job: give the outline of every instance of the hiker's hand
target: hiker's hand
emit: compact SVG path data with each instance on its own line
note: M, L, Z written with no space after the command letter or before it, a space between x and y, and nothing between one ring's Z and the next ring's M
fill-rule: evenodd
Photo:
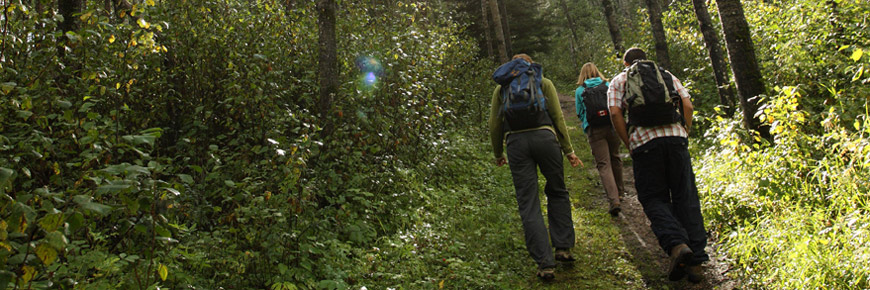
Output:
M506 157L502 156L503 157L499 157L496 161L496 165L500 167L508 163Z
M582 165L582 167L586 167L585 166L582 162L574 153L571 153L567 155L567 157L572 167L576 167L578 165Z

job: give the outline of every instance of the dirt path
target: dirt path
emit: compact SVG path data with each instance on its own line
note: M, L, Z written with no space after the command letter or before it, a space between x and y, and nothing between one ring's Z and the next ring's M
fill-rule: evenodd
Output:
M637 198L637 193L634 187L634 178L629 153L622 153L624 165L623 171L626 193L622 206L622 212L619 217L611 220L618 226L621 235L621 239L629 252L627 258L639 270L646 289L734 289L739 287L739 283L727 275L729 267L724 254L720 252L714 240L710 240L706 249L712 260L705 264L705 280L698 284L690 283L685 280L674 282L669 281L666 276L667 267L669 263L667 255L659 246L657 240L651 230L649 223ZM567 122L575 124L579 128L579 121L575 113L573 96L561 95L560 100ZM601 193L598 198L598 203L603 209L607 204L604 192L599 181L595 179L596 189ZM589 151L588 143L585 143L585 135L580 134L582 142L574 143L575 151ZM598 176L594 163L590 160L585 160L586 168L591 176Z

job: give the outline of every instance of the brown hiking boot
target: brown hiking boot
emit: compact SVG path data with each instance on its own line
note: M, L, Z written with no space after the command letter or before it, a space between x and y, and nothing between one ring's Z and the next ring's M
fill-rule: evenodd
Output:
M618 217L619 213L621 212L621 208L620 203L616 202L617 203L611 203L610 208L608 212L612 217Z
M551 267L547 268L541 269L539 269L536 274L537 277L546 282L547 282L551 281L555 279L555 269Z
M556 261L565 262L572 262L576 260L568 249L557 249L555 252L554 257Z
M693 283L697 283L701 282L704 278L704 270L700 263L696 265L692 265L688 267L686 271L688 275L687 280Z
M693 255L693 251L685 244L679 244L671 249L670 261L671 259L670 267L668 273L668 279L672 281L677 281L685 277L686 273L686 267L689 261Z

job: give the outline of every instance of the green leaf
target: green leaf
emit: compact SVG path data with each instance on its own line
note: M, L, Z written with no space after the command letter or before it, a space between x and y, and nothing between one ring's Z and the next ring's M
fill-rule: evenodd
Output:
M185 174L177 174L178 177L185 183L189 184L193 184L194 182L193 178L189 175Z
M0 167L0 188L4 187L14 179L14 170L8 168Z
M58 105L63 109L69 109L72 105L72 103L68 101L63 100L59 100L58 102L57 100Z
M157 271L162 281L165 281L168 275L168 269L163 263L159 264Z
M176 196L178 196L182 194L177 190L176 189L167 187L168 188L164 188L168 191Z
M127 189L131 187L133 185L127 184L106 184L108 185L103 185L98 187L97 189L97 193L102 194L119 192Z
M112 207L94 202L92 197L84 195L78 195L74 197L74 201L83 209L87 210L92 211L103 216L107 215L112 209Z
M83 215L79 212L76 212L70 215L69 215L67 219L67 224L68 222L70 232L74 232L78 229L82 227L84 223L84 219Z
M67 238L59 231L55 231L47 234L44 239L48 244L50 246L56 250L60 251L64 249L68 242Z
M38 223L46 232L52 232L56 230L63 222L63 214L59 212L55 213L49 214L40 219Z
M234 187L237 185L231 180L226 180L224 181L225 185L232 187Z
M0 91L2 91L4 95L6 95L10 93L17 85L17 83L13 82L3 82L5 83L0 83Z
M13 277L13 273L5 270L0 270L0 289L7 289L7 285L12 281Z
M27 119L34 114L33 113L33 112L25 110L19 110L16 112L18 117L22 119Z
M45 265L50 265L56 260L58 255L57 250L46 244L40 244L35 249L37 256Z
M166 229L161 226L157 225L156 227L155 225L155 232L159 235L157 236L166 237L171 237L171 233Z

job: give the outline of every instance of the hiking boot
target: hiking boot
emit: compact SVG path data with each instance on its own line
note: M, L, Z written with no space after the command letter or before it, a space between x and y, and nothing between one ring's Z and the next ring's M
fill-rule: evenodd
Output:
M692 265L688 267L686 271L688 275L687 280L693 283L697 283L701 282L704 278L704 272L703 268L700 263L696 265Z
M547 268L539 269L536 274L537 277L546 282L548 282L554 280L555 276L555 272L554 268L551 267Z
M672 281L677 281L685 277L686 273L686 267L693 255L693 251L685 244L679 244L671 249L670 261L671 259L670 267L668 273L668 279Z
M576 261L571 252L567 249L563 249L559 248L561 249L556 249L554 257L556 261L565 262L571 262Z
M621 208L619 203L612 203L608 212L612 217L618 217L619 213L621 212Z

